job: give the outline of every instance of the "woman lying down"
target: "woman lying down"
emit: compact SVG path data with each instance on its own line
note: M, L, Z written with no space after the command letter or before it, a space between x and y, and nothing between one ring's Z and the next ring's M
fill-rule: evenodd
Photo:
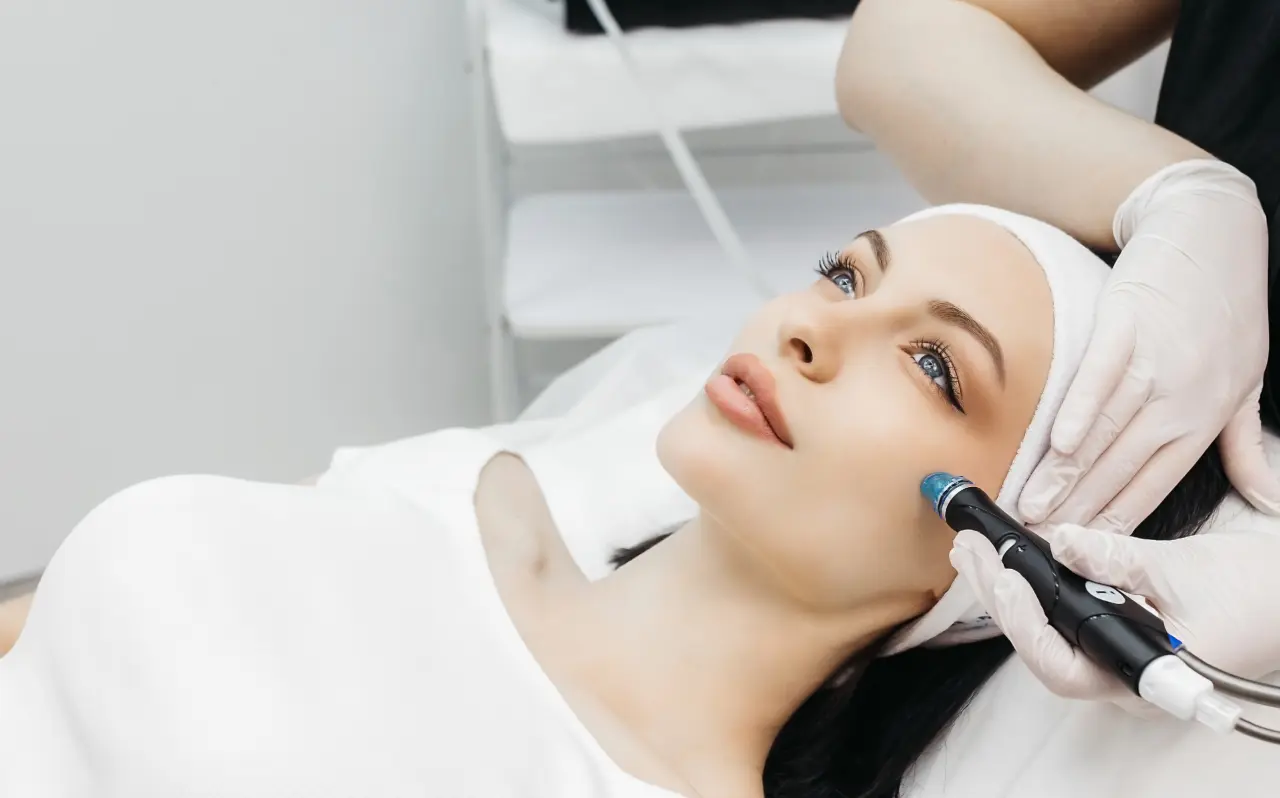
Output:
M481 433L454 429L434 434L437 459L423 466L414 502L374 477L368 463L332 473L317 489L204 477L163 478L128 490L96 509L68 538L46 572L23 636L0 667L0 796L481 796L485 798L890 796L910 787L909 772L1011 650L960 587L948 559L953 535L919 497L920 478L937 469L967 475L1009 509L1048 443L1049 425L1084 349L1107 267L1067 236L1035 221L986 208L948 205L865 234L824 260L810 288L768 302L741 330L723 366L657 436L660 462L699 509L678 531L619 554L617 571L594 582L584 576L559 533L533 468ZM1166 539L1193 533L1228 489L1212 451L1137 534Z

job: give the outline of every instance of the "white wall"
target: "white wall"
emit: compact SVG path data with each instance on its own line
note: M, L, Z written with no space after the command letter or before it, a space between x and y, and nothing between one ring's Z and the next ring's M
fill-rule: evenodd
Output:
M41 566L73 523L99 500L133 481L164 473L200 471L288 481L319 471L333 445L391 439L445 424L482 422L486 406L483 326L460 0L352 0L330 3L272 0L169 1L7 0L0 4L0 527L0 578Z

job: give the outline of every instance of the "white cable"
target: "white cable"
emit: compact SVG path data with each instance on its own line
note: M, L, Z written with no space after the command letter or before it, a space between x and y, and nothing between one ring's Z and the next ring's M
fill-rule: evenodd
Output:
M776 292L753 265L737 233L714 194L678 129L667 121L659 106L654 94L648 89L623 37L623 33L604 0L587 0L588 5L609 39L613 43L638 89L647 102L659 134L681 178L716 240L724 251L732 266L741 271L764 298L772 298Z

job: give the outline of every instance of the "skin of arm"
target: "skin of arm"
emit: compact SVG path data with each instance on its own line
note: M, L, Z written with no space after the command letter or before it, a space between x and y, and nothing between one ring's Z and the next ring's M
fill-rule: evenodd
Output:
M1087 89L1166 40L1177 18L1178 0L971 0L863 0L852 20L837 71L837 95L842 115L849 124L870 136L929 202L978 202L1002 207L1051 222L1097 250L1115 250L1111 221L1117 208L1139 183L1165 166L1188 159L1212 157L1198 147L1157 126L1131 116L1087 94Z
M24 625L30 608L32 597L31 592L0 603L0 656L4 656L10 651L17 639Z

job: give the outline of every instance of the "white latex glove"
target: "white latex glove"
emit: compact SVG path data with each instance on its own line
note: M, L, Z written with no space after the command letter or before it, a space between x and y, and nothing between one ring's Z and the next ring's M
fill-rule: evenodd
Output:
M1239 518L1251 524L1171 541L1150 541L1074 526L1064 526L1041 531L1059 562L1086 578L1146 598L1165 620L1168 630L1201 659L1245 678L1258 678L1280 668L1280 583L1274 577L1280 558L1280 531L1275 522L1246 511ZM1067 642L1048 622L1028 582L1016 571L1005 569L990 541L975 531L958 533L950 560L1037 678L1059 696L1080 699L1110 700L1140 715L1154 710Z
M1280 514L1280 486L1263 457L1258 402L1268 352L1267 275L1268 251L1267 222L1251 180L1230 165L1214 160L1195 160L1169 166L1142 183L1118 209L1113 223L1115 238L1122 251L1099 305L1097 321L1086 355L1054 422L1050 448L1024 488L1018 509L1026 523L1072 523L1129 534L1157 505L1217 437L1232 485L1257 509Z

